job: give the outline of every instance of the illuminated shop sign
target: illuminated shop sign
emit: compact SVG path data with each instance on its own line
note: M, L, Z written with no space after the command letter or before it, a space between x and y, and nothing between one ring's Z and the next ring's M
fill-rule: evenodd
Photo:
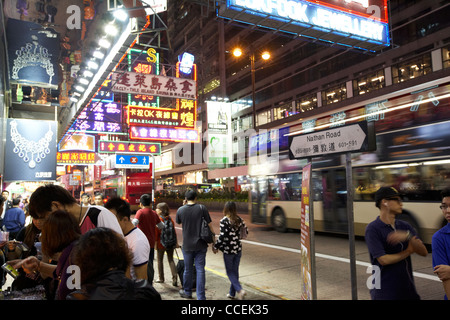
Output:
M200 142L200 132L196 129L185 129L181 128L173 129L170 128L156 127L138 126L130 125L129 134L131 140L156 140L163 141L186 142Z
M122 132L122 109L121 105L113 102L96 101L92 103L81 112L70 131L82 131L100 133L115 133Z
M164 97L187 99L197 99L196 91L197 93L196 81L187 79L140 73L134 72L126 72L122 74L113 74L113 91L117 92L133 94L154 95Z
M114 95L112 91L111 90L111 86L112 88L110 77L106 80L105 80L100 88L96 93L92 99L94 101L100 101L100 100L104 103L109 102L113 102L114 100Z
M357 48L372 50L382 46L390 46L389 30L386 0L366 0L352 1L348 0L332 1L280 0L263 0L259 1L247 0L227 0L226 9L219 10L219 15L225 18L233 19L242 22L291 33L305 37Z
M91 135L83 134L70 134L65 136L60 144L59 143L58 151L69 151L73 150L82 151L88 151L95 152L95 136Z
M138 124L141 126L164 127L193 128L195 127L197 103L196 100L177 99L177 109L156 108L152 108L133 106L128 106L128 124Z
M155 154L159 155L161 152L161 144L159 143L132 142L128 141L107 141L101 140L103 141L99 141L98 150L99 153L121 153L144 154Z
M58 164L79 164L81 165L96 164L99 159L96 154L97 153L91 152L58 152L56 157L57 163Z
M146 51L131 49L129 50L128 59L128 64L129 66L128 71L132 72L131 71L142 74L159 74L159 54L154 48L150 48ZM159 97L151 95L139 94L128 94L128 104L131 105L151 107L159 107ZM137 59L134 55L138 54Z

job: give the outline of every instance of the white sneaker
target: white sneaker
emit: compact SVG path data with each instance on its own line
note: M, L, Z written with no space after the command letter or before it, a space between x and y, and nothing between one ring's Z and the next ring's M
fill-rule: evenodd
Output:
M235 296L231 296L228 292L227 294L227 298L231 299L235 299Z

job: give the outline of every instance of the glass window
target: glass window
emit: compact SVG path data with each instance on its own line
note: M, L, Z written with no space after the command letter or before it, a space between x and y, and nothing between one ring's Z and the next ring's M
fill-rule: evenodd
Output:
M359 167L354 169L355 200L366 200L373 201L375 192L382 186L393 186L402 194L405 201L440 201L440 191L447 187L447 182L450 175L450 164L446 163L438 164L428 164L425 161L423 165L411 163L408 165L389 165L373 167Z
M293 173L291 174L283 174L272 177L269 178L269 200L295 201L301 201L301 173Z
M450 66L450 45L447 46L442 49L443 61L443 68L449 68Z
M431 66L431 56L428 52L427 54L415 58L410 60L393 65L392 70L393 79L393 83L398 83L402 82L428 74L432 71Z
M324 105L326 105L338 102L343 100L347 98L346 89L346 85L347 84L343 83L342 84L329 88L323 91L322 92L322 101Z
M379 70L379 71L369 74L353 80L353 85L354 95L361 95L376 90L383 88L385 84L384 70Z
M290 102L277 107L275 107L274 110L274 120L277 120L285 118L290 116L291 114L292 116L292 103Z
M271 111L269 110L265 110L267 111L263 111L257 114L256 120L257 126L263 125L270 122L271 120Z
M307 95L303 96L296 101L295 109L296 113L304 112L312 110L316 108L317 108L317 93Z

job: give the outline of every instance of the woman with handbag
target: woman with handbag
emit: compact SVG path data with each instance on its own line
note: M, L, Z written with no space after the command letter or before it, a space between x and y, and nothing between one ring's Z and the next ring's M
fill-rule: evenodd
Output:
M220 222L220 234L213 247L214 254L218 252L218 250L222 251L227 275L231 283L231 285L227 297L234 299L237 292L237 298L241 300L245 297L246 293L239 281L239 267L242 254L242 248L241 239L246 238L248 230L243 219L238 216L235 202L230 201L225 204L223 212L224 216Z

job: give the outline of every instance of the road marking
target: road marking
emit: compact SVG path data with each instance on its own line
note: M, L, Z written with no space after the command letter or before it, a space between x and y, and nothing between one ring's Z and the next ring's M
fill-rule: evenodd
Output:
M291 252L299 254L301 253L300 249L296 249L283 247L279 246L246 240L241 240L241 242L253 245L261 246L275 249L280 250ZM316 257L331 260L347 263L350 263L350 259L319 253L315 253ZM415 277L441 282L437 276L427 274L418 272L412 272ZM356 264L365 267L371 267L370 263L356 260Z
M299 254L302 252L298 249L288 248L275 245L268 244L246 240L241 240L241 242L253 245L261 246L279 250L281 250L295 253ZM320 253L316 253L316 257L331 260L337 261L345 263L350 263L350 259ZM413 275L416 277L434 281L441 282L437 276L427 274L413 271ZM369 267L372 265L366 262L356 260L356 264L365 267ZM175 227L181 230L181 227Z

